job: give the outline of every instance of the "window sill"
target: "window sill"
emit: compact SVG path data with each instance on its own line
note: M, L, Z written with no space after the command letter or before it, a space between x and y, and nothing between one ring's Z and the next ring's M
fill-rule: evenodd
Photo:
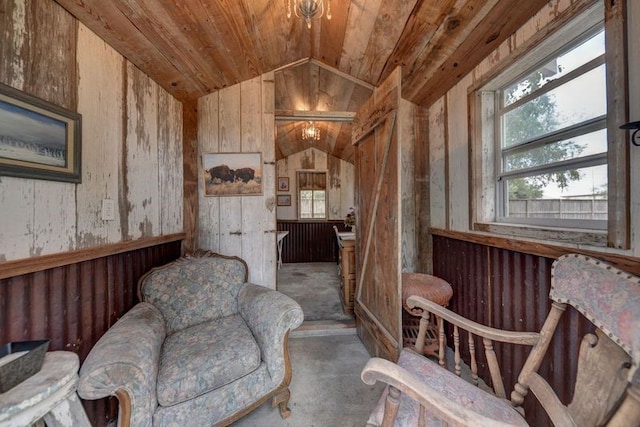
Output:
M512 238L521 238L541 240L556 243L562 243L569 244L573 247L580 245L585 245L597 247L607 247L607 235L606 231L598 230L585 230L544 227L520 224L492 223L474 223L473 231L478 231L505 236Z

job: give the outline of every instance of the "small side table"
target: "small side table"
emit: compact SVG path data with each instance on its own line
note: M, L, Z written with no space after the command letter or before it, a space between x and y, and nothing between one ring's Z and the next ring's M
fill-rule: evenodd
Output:
M79 360L76 353L61 351L47 353L41 370L37 373L5 393L0 394L0 427L12 427L29 426L43 417L48 427L54 427L71 426L90 427L91 425L76 393L78 378Z

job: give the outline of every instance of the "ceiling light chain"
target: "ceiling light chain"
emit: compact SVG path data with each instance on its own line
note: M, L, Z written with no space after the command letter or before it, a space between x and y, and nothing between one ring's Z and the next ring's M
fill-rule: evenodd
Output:
M296 16L304 19L309 29L311 28L311 19L320 19L324 13L324 0L287 0L287 18L290 18L292 14L291 11L292 7L291 3L293 2L293 10ZM330 20L332 16L331 11L331 0L327 0L327 11L326 15L328 20Z

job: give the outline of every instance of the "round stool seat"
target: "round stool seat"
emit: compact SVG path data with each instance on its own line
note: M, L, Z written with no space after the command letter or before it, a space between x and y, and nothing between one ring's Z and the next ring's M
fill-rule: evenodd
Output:
M417 317L423 313L421 308L410 309L407 304L407 298L413 295L420 296L437 304L443 306L447 306L453 294L453 290L450 284L443 279L424 273L402 273L402 303L405 311Z

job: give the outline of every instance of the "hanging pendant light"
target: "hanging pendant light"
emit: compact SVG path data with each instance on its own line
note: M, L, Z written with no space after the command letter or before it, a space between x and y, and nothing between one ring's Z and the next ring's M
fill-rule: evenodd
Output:
M320 133L319 129L314 122L310 121L303 126L302 131L302 140L305 141L311 141L311 142L320 140Z
M292 8L296 16L305 20L308 28L311 29L311 19L320 19L324 13L324 0L287 0L287 18L291 18L292 14ZM331 0L327 0L327 11L326 15L328 20L332 18L331 11Z

